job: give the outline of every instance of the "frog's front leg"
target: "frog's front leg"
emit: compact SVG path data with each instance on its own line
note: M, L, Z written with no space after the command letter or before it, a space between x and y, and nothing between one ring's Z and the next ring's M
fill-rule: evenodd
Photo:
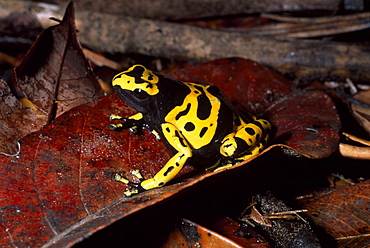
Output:
M140 183L133 183L122 177L116 174L115 181L120 181L130 186L134 186L134 189L126 191L124 195L129 196L139 193L143 191L163 186L175 177L181 170L185 164L188 158L192 157L192 152L191 148L186 140L179 130L172 124L168 123L164 123L162 126L162 130L165 138L173 148L177 150L177 152L166 164L159 172L155 174L153 178L144 180L139 173L138 177L142 180Z
M144 126L146 125L143 117L142 113L137 113L127 118L112 114L110 116L110 120L119 120L123 121L123 123L115 124L110 124L109 128L110 127L113 130L127 129L127 128L132 132L136 133L140 133Z

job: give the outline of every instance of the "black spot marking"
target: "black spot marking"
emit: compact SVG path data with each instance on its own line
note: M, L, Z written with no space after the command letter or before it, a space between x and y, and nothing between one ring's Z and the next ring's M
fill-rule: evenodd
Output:
M250 151L248 152L247 152L243 154L244 156L248 155L252 155L252 152Z
M180 142L182 147L187 147L187 145L186 145L184 140L179 133L179 131L177 130L175 131L175 135L179 140Z
M198 103L197 116L200 120L205 120L208 118L209 118L211 112L212 106L209 99L206 95L202 87L198 86L195 86L201 93L197 98Z
M170 166L167 170L167 171L163 174L166 178L170 172L175 168L174 166Z
M166 183L162 182L161 182L157 185L160 186L162 186Z
M153 80L153 78L154 78L152 74L150 73L148 77L148 80Z
M252 139L249 139L249 143L253 144L251 143L253 143Z
M203 127L201 130L199 135L201 139L203 136L204 136L208 129L208 127Z
M176 167L179 167L181 165L177 162L175 163Z
M227 148L231 146L232 146L232 144L228 144L228 145L223 146L226 148Z
M144 71L144 68L140 66L136 66L132 71L125 73L127 75L135 78L135 82L138 83L143 83L143 79L142 81L141 77Z
M256 141L258 142L260 139L261 138L259 132L256 136Z
M179 120L180 117L183 116L187 115L189 113L191 105L192 104L188 103L186 108L185 110L178 113L175 118L177 120Z
M261 130L265 130L264 129L262 125L259 121L254 121L253 124L254 124L260 128Z
M221 94L219 88L215 86L211 85L213 86L209 86L207 89L208 92L214 96L216 96L216 97L220 95Z
M189 131L193 131L195 129L195 125L191 122L187 122L184 127L185 130L189 132Z
M254 129L249 127L246 127L245 130L248 134L252 136L252 135L256 135L254 134L256 133Z
M169 134L170 132L170 128L168 127L167 126L166 130Z

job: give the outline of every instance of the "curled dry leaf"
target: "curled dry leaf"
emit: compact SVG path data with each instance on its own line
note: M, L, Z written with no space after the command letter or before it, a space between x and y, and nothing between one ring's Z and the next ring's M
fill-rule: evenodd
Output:
M370 160L370 141L365 140L349 134L345 133L343 133L343 135L350 139L366 146L356 146L343 143L340 143L339 147L339 151L342 156L347 157L355 159L363 159Z
M366 132L370 134L370 119L365 116L370 116L370 91L366 90L368 91L362 91L353 96L355 97L354 98L359 101L365 104L361 105L357 104L351 104L351 108L352 112L353 115L360 124L365 130Z
M366 90L367 91L362 91L353 96L358 102L355 104L351 104L352 114L359 123L364 129L368 133L370 134L370 91ZM370 159L370 148L369 146L370 142L360 138L354 136L349 134L343 133L346 137L365 146L358 146L341 143L339 147L339 151L343 156L356 159Z
M24 58L15 70L15 81L9 84L14 97L9 91L9 87L4 82L0 81L1 91L5 93L1 95L1 113L0 118L1 122L0 131L3 135L0 135L0 151L11 154L15 153L17 149L15 145L16 141L28 134L38 130L46 124L51 122L55 117L74 107L84 103L102 94L99 84L92 71L88 62L85 58L78 40L74 20L74 13L73 6L70 5L61 23L43 31ZM27 106L22 105L18 100L23 102L27 101Z

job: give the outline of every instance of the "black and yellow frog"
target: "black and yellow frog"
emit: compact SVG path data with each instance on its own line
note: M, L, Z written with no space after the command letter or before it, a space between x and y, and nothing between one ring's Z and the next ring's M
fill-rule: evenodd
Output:
M151 189L163 186L176 176L186 163L195 166L200 166L204 168L215 167L222 163L221 168L231 166L236 163L257 155L262 150L268 139L268 132L271 127L268 121L256 117L249 114L242 114L229 103L216 86L204 85L193 83L187 83L171 79L155 73L141 65L135 65L127 70L116 75L112 82L114 90L127 104L139 112L131 117L125 118L115 115L111 115L111 119L123 120L123 124L111 124L112 129L130 128L133 132L139 132L144 127L148 128L158 139L162 140L174 155L158 173L152 178L144 180L138 171L135 175L142 181L134 184L116 173L115 179L135 188L124 193L128 196Z

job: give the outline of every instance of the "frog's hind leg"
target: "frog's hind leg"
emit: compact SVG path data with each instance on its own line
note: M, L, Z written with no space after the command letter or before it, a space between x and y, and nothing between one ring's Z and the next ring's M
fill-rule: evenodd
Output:
M140 173L136 175L141 181L140 183L134 183L124 178L118 174L115 175L115 180L122 182L135 188L124 193L127 197L141 192L147 190L164 186L167 183L175 177L181 170L185 164L188 158L192 157L192 151L190 146L179 130L173 125L169 123L162 124L163 133L165 138L169 143L177 152L166 164L164 167L151 178L144 180Z
M237 163L258 155L263 149L268 139L268 132L271 128L270 124L265 120L261 119L257 119L250 123L244 123L242 122L235 133L231 133L223 139L222 144L220 148L220 152L223 156L232 160L232 162L226 165L216 169L216 171L232 166Z

